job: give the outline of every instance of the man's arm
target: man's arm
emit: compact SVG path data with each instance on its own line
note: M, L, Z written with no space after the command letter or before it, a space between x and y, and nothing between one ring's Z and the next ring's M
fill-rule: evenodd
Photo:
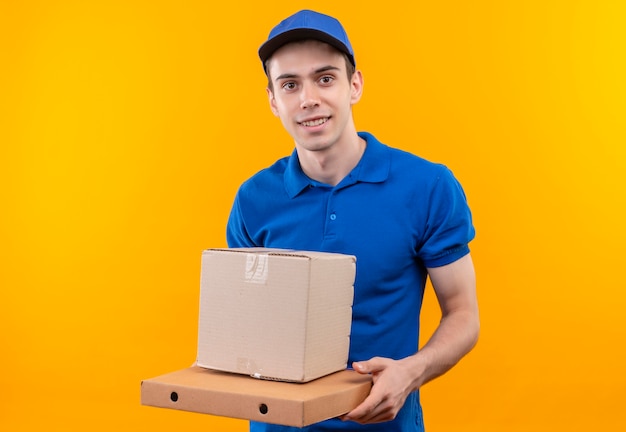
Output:
M408 395L426 383L448 371L464 356L470 351L477 342L479 330L479 319L474 268L469 254L454 262L441 267L427 269L442 312L442 318L435 332L423 348L416 354L400 360L376 357L366 361L353 363L354 369L361 373L371 373L374 384L370 394L363 403L347 414L341 419L365 423L374 423L392 420L403 406Z

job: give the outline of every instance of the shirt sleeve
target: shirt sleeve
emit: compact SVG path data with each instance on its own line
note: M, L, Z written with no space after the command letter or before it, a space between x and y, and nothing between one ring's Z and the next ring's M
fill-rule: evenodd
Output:
M240 191L235 198L227 224L226 234L228 247L232 248L239 247L254 247L256 246L248 234L245 225L241 208L241 204Z
M475 231L472 221L472 217L465 194L460 184L448 168L442 166L432 189L430 196L424 236L418 253L426 267L438 267L449 264L469 253L469 242L475 237Z

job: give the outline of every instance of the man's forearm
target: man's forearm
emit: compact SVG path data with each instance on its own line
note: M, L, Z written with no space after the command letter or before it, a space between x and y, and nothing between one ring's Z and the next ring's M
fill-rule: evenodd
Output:
M424 347L416 354L403 360L414 372L413 386L415 391L433 379L444 374L459 362L475 345L478 339L479 329L479 321L477 313L469 311L458 311L443 318L435 332Z

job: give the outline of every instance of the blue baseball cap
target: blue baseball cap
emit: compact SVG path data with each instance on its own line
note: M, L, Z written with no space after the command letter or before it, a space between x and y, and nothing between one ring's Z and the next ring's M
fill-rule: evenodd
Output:
M340 22L333 17L309 10L302 10L285 19L272 29L267 40L259 49L258 53L263 65L264 70L266 60L270 58L276 50L288 43L301 40L314 39L324 42L332 46L341 52L346 54L353 66L355 66L354 53L346 32Z

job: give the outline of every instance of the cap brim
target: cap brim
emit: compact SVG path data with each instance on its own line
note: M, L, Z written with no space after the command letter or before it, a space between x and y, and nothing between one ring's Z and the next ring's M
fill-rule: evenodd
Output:
M294 42L302 40L313 39L327 43L343 53L348 55L352 64L354 65L354 59L348 48L341 42L333 37L324 32L318 30L302 28L300 29L295 29L284 32L265 42L259 49L258 53L263 64L280 48L288 43Z

